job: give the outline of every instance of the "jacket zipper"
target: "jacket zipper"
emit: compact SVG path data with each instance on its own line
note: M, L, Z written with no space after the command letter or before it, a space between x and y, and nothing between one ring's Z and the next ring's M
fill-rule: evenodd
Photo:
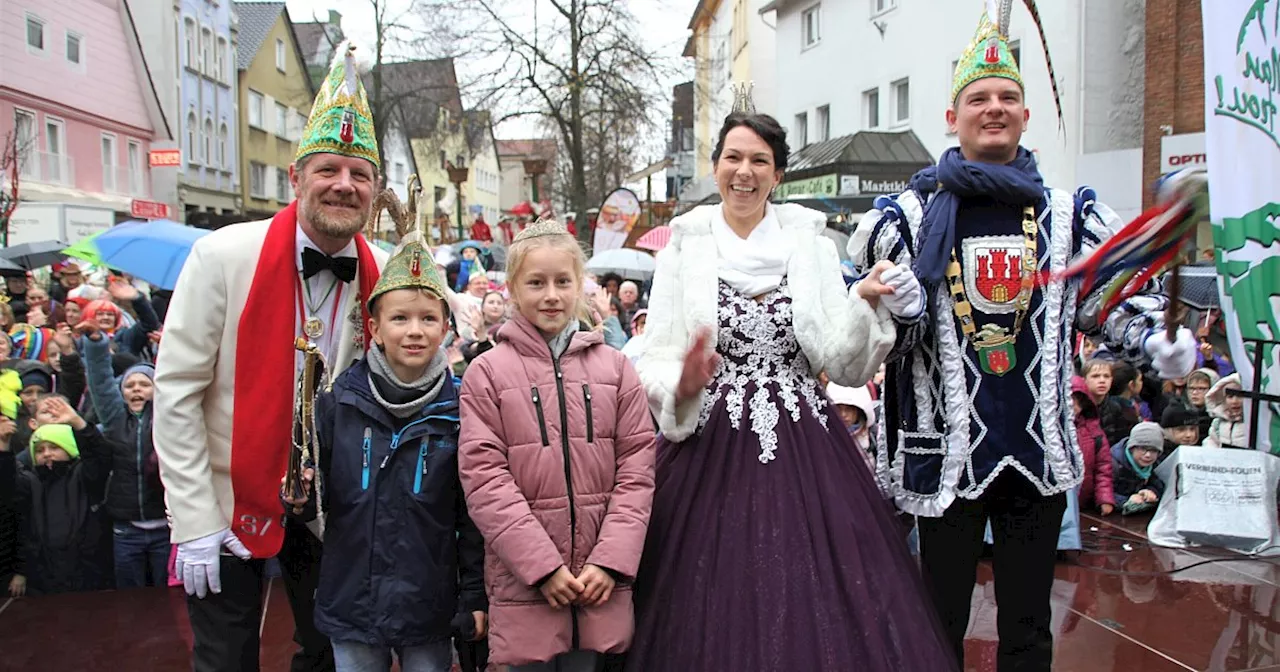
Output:
M426 471L426 458L428 451L428 447L429 443L426 439L430 437L425 437L420 443L420 448L418 457L417 468L415 473L413 493L418 494L421 492L422 479Z
M592 398L589 384L584 383L582 385L586 407L586 421L587 443L594 443L593 415Z
M394 453L397 449L403 436L410 428L423 423L436 417L437 416L426 416L407 424L398 431L393 433L390 445L390 451L384 458L380 465L379 469L385 468Z
M137 495L139 516L139 520L146 520L143 497L142 452L142 433L143 425L142 418L138 416L138 427L136 433L135 445L136 463Z
M362 445L363 458L362 469L362 490L367 490L369 485L369 477L370 473L369 468L371 456L371 428L366 427L364 431Z
M571 454L568 430L568 419L563 376L558 357L552 352L552 360L557 386L562 450L563 454L565 480L568 499L570 522L570 548L569 565L572 572L572 564L576 555L576 510L571 470ZM576 650L580 645L580 639L578 615L578 610L576 606L571 608L572 630L571 649ZM545 441L545 423L543 429Z
M531 389L532 400L535 407L538 422L540 430L542 445L549 448L549 442L544 413L539 392L537 387L533 386Z

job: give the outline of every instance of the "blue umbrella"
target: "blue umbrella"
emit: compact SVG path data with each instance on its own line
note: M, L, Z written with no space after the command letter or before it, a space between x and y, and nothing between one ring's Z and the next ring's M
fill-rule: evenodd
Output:
M168 220L157 220L124 222L97 236L94 241L104 265L135 276L163 289L172 290L195 241L210 231L187 226Z

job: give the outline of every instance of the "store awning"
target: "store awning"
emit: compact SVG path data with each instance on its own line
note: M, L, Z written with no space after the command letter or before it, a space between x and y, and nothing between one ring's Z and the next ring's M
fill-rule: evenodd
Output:
M108 207L120 212L130 212L133 199L127 196L93 192L67 187L29 181L23 181L20 187L20 199L35 202L54 202L99 207Z

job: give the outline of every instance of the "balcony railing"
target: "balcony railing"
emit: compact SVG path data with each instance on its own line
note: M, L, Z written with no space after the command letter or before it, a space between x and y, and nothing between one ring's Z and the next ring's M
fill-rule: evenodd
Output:
M66 154L56 154L45 152L34 152L32 166L21 173L32 181L65 186L74 186L74 160ZM34 171L29 170L34 167Z

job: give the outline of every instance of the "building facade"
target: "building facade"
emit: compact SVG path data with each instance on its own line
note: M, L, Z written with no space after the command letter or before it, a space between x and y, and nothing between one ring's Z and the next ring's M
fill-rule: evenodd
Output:
M232 3L239 20L239 43L237 53L239 112L237 123L242 144L240 168L243 179L240 184L244 215L254 219L269 217L292 201L295 195L288 176L314 97L314 91L284 3Z
M500 210L501 169L497 152L497 142L494 137L491 114L486 110L468 110L464 112L469 158L469 176L464 191L468 216L473 222L476 217L482 217L490 224L497 222Z
M935 2L931 0L776 0L762 9L777 17L777 118L788 130L788 141L794 151L821 140L863 131L912 131L935 158L957 142L945 123L954 65L972 38L983 5L978 2ZM1069 190L1084 182L1096 187L1100 197L1124 213L1134 212L1141 200L1143 37L1143 0L1094 1L1070 0L1039 5L1061 93L1063 120L1059 123L1042 45L1033 21L1022 3L1014 3L1010 40L1026 81L1026 104L1032 116L1022 144L1035 154L1047 184ZM833 86L833 73L839 73L839 86Z
M501 169L501 175L499 195L501 212L507 213L523 202L533 203L534 193L533 175L527 171L525 160L543 161L546 171L537 177L537 199L539 203L552 200L556 192L555 177L558 145L555 139L527 139L498 140L496 152Z
M236 57L238 25L230 2L215 0L124 0L132 11L144 57L152 75L163 115L170 120L181 157L179 165L157 169L155 183L166 191L173 190L177 207L174 219L210 229L242 218L243 200L239 189L240 175Z
M773 4L760 0L700 0L695 8L688 27L692 32L683 55L695 60L695 78L693 83L695 179L686 198L696 200L715 192L711 158L720 125L732 108L733 98L732 83L751 83L754 103L758 111L773 114L777 103L777 73L781 71L776 59L775 26L763 18L762 11Z
M122 3L110 0L65 0L53 3L30 0L11 0L0 6L0 63L0 137L12 137L16 147L19 206L12 216L7 244L55 239L73 242L131 217L133 201L153 199L148 154L157 138L167 139L166 129L153 123L151 111L158 107L145 73L134 65L132 25ZM6 175L2 188L10 190L12 175Z

